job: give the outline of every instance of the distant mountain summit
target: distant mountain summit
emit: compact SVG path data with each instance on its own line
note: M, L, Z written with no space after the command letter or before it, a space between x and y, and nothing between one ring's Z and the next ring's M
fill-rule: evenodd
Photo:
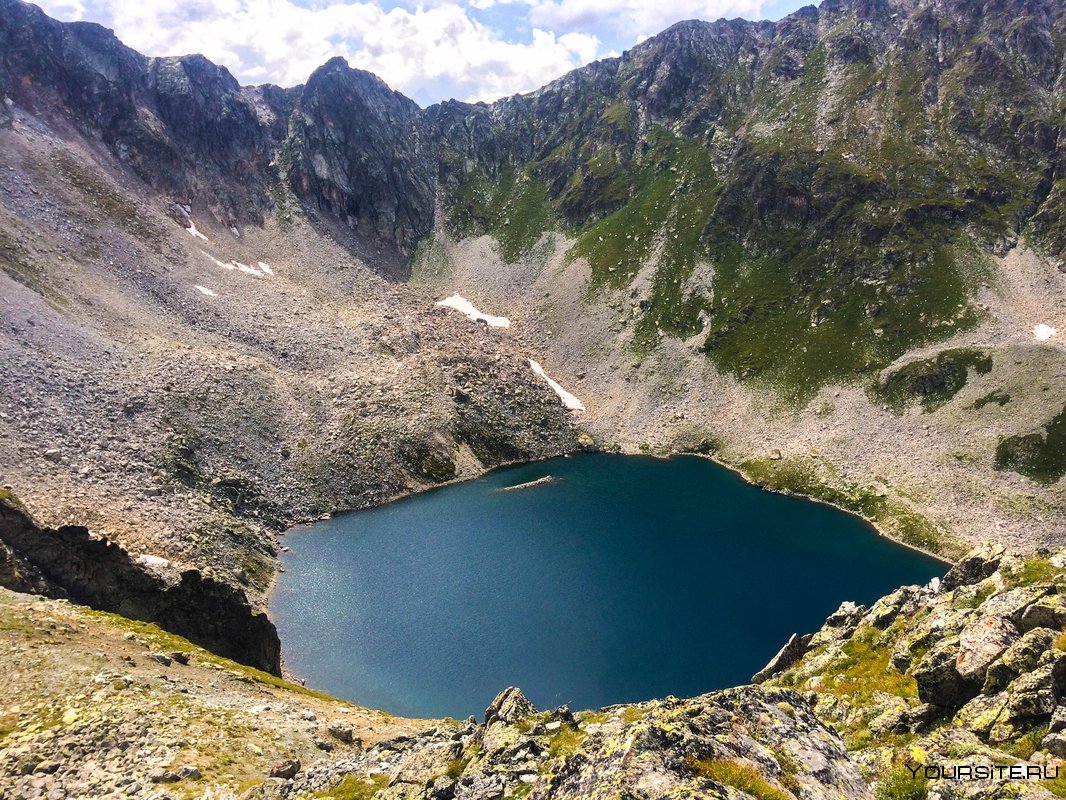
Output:
M178 202L206 204L227 225L257 224L274 202L270 186L283 179L303 202L353 231L355 245L388 274L403 275L416 246L431 233L438 201L453 235L489 232L499 239L505 261L524 257L545 228L558 227L576 238L573 254L588 257L597 283L624 285L649 258L660 261L642 339L705 333L705 350L720 367L742 378L764 375L807 387L881 366L920 341L941 338L971 323L966 272L959 265L971 243L1002 253L1025 230L1051 254L1066 260L1064 126L1066 11L1054 0L900 2L896 0L829 0L775 22L680 22L622 55L580 68L536 91L487 104L443 103L426 110L337 57L318 69L301 88L240 87L227 70L200 57L144 58L95 23L58 23L21 0L2 0L0 79L13 102L62 117L95 135L148 182ZM706 286L682 288L700 258L714 261L722 274L711 301ZM751 353L738 337L766 345ZM656 247L662 230L671 230L664 248Z

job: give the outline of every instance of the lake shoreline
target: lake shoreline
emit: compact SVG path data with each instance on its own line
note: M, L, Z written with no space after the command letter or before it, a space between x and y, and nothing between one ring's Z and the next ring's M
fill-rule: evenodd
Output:
M644 454L644 458L602 452L517 464L486 480L462 482L447 493L409 493L410 502L372 509L357 518L341 514L293 541L269 609L283 642L287 673L351 702L407 716L462 715L502 685L522 685L539 704L577 703L587 708L669 694L690 696L747 681L793 632L810 630L845 599L861 604L905 584L920 586L947 570L944 562L912 548L901 548L858 515L765 489L712 459ZM461 679L454 685L440 683L439 662L460 665ZM538 483L549 473L557 479L535 491L500 491Z
M507 461L486 469L473 476L459 477L437 484L428 485L404 492L400 492L372 505L349 508L339 508L318 518L300 522L275 534L275 542L280 549L283 543L281 538L292 532L336 516L380 508L413 497L482 479L500 470L546 462L554 458L567 458L583 454L599 454L629 457L643 457L664 460L680 457L691 457L704 459L724 468L738 476L747 483L769 493L792 497L830 507L862 520L880 536L902 547L935 559L950 568L955 561L939 553L902 540L888 532L874 519L830 501L801 493L769 486L754 479L739 466L709 454L680 451L668 453L652 453L637 451L616 451L594 448L583 448L540 459ZM280 555L270 583L263 596L264 606L268 609L280 572Z

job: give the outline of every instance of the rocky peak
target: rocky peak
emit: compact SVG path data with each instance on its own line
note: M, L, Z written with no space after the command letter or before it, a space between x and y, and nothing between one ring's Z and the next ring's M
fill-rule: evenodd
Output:
M379 78L367 72L350 68L342 58L333 58L314 73L305 86L292 119L286 145L292 155L288 181L296 195L339 219L363 239L379 246L394 247L401 260L412 253L416 242L429 233L433 223L435 152L425 129L423 111L412 101L387 87Z

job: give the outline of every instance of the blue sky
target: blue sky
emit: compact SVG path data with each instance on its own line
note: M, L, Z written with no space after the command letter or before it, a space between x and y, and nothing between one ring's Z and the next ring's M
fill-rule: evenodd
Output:
M777 19L805 4L796 0L674 0L668 5L634 0L286 0L34 0L49 14L63 20L90 20L114 29L122 41L146 54L156 56L201 53L228 68L245 85L269 82L289 86L304 82L312 70L333 56L344 56L351 65L371 71L424 106L444 99L489 100L533 89L589 61L620 53L681 19L732 17Z

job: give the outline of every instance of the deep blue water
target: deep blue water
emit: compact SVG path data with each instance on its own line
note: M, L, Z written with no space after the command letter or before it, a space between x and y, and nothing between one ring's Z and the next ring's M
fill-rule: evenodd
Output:
M946 570L939 562L883 539L863 521L826 506L762 491L720 466L692 456L668 459L590 454L504 469L475 481L439 489L372 510L341 515L286 535L285 570L270 603L289 668L314 687L359 704L403 715L431 717L481 715L493 696L508 685L519 685L539 708L568 703L575 709L674 695L687 696L746 682L794 632L814 631L843 600L869 603L900 585L925 582ZM495 491L549 474L559 481L513 492Z

